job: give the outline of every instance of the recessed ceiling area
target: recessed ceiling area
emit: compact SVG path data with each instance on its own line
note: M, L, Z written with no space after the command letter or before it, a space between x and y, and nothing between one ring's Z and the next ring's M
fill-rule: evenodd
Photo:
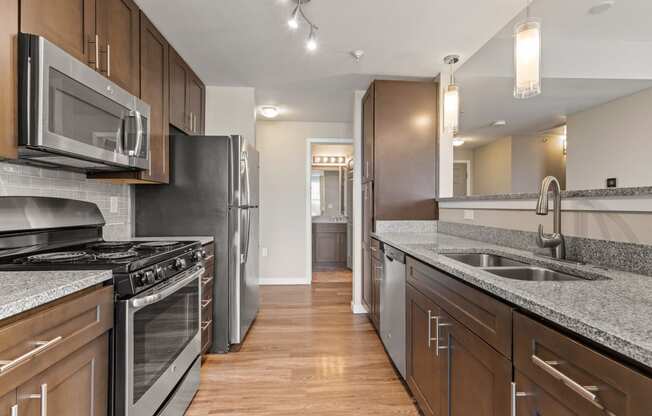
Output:
M443 56L453 53L460 54L463 62L480 48L524 7L523 0L458 0L454 1L430 0L313 0L304 7L304 11L319 28L318 34L319 46L317 51L309 54L303 46L307 35L301 26L296 33L288 29L287 21L295 4L292 0L247 1L243 0L197 0L182 2L175 0L137 0L138 4L179 53L193 68L207 85L255 87L257 105L277 105L281 111L277 120L336 122L351 122L353 112L353 91L367 88L373 77L386 78L432 79L444 69ZM351 51L360 49L366 53L358 62L351 55Z

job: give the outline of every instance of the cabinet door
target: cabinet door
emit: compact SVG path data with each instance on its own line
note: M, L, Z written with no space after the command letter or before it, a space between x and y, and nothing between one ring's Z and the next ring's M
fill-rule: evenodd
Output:
M109 361L108 348L108 334L105 334L85 346L72 353L66 357L18 388L18 393L20 416L41 416L42 394L46 394L47 415L101 416L106 415L108 410L108 365Z
M515 413L513 416L529 416L533 415L542 416L570 416L585 415L581 410L569 408L569 402L565 401L560 401L556 399L527 377L518 371L515 371L515 382L513 394L520 393L519 397L514 397Z
M17 45L18 19L19 13L17 0L0 0L0 36L0 158L16 159L17 155L17 126L16 121L17 111L16 107L17 75Z
M407 284L406 293L406 344L407 382L423 413L427 416L436 416L447 413L441 412L442 396L446 391L445 367L442 365L444 349L437 352L436 329L437 321L436 317L441 316L440 308L411 286Z
M170 108L169 113L170 123L179 129L188 132L190 127L189 116L187 109L187 95L189 70L182 58L178 55L174 49L170 47L169 50L169 92Z
M95 45L96 23L96 0L51 0L47 1L37 0L20 0L20 31L43 36L81 61L95 67L96 51Z
M382 262L372 255L371 260L372 288L372 312L371 319L375 326L378 331L380 330L380 289L381 283L383 276L383 271Z
M365 183L363 186L363 219L362 252L363 265L362 266L363 275L362 290L362 300L370 313L371 301L372 278L371 273L371 250L370 246L371 242L370 234L371 230L372 214L372 209L371 205L372 197L371 193L372 189L372 183Z
M100 69L107 77L134 95L139 95L139 10L133 0L97 0L97 21L100 46Z
M17 399L16 392L17 391L13 390L1 397L0 398L0 416L12 416L17 415ZM12 415L12 409L14 412Z
M169 183L168 157L169 143L168 139L169 131L168 111L169 91L168 85L169 81L168 74L168 45L166 41L145 15L141 12L140 37L140 98L151 106L150 125L150 167L148 171L143 173L142 179L162 183Z
M333 232L324 232L316 231L315 236L315 263L335 263L338 259L337 240L338 234Z
M439 328L440 343L444 353L440 353L444 363L444 368L448 368L448 391L444 396L443 409L450 409L449 416L499 416L508 415L510 411L510 392L512 376L512 369L511 362L462 325L446 314L442 312L440 324L445 326Z
M188 87L188 110L190 113L190 133L198 135L203 134L204 95L204 85L198 77L191 72L189 72Z
M363 161L363 180L373 180L374 176L374 103L374 84L372 84L363 99L362 108L363 106Z

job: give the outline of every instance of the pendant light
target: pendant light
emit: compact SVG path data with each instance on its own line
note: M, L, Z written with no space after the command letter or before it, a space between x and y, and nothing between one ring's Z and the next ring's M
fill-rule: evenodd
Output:
M541 85L541 24L540 20L530 16L530 5L528 0L526 11L526 20L516 25L514 29L514 56L515 74L514 97L520 99L525 99L533 97L540 94L542 90Z
M444 58L444 63L451 66L450 73L450 81L448 86L444 95L444 129L445 131L454 135L459 131L459 110L460 106L459 87L455 84L454 71L454 66L459 60L459 55L449 55Z
M318 28L306 15L303 10L303 6L312 0L293 0L297 4L293 10L287 22L288 25L291 30L295 31L299 28L301 20L308 24L310 30L309 35L305 43L306 48L309 52L313 52L318 49L317 34Z

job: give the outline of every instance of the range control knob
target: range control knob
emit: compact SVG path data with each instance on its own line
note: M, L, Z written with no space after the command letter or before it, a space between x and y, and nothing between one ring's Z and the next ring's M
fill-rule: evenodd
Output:
M164 272L162 267L158 266L155 269L155 280L160 280L164 278Z
M186 260L182 258L177 258L174 262L174 267L176 270L180 270L186 267Z
M198 262L203 260L206 256L206 254L205 250L201 249L202 250L198 250L193 253L193 259Z
M154 283L155 280L155 276L154 271L150 270L147 271L146 270L142 278L143 284L150 284Z

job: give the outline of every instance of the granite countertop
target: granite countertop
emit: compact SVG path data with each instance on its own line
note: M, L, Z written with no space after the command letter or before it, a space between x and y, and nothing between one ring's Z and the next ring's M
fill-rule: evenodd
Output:
M620 197L628 197L649 196L652 192L652 187L647 186L641 187L607 188L600 189L578 190L565 190L561 192L561 197L565 199L572 198L597 198ZM437 200L441 203L452 202L477 201L502 200L518 200L537 199L540 193L508 193L496 194L474 195L441 198Z
M127 240L132 241L166 241L170 240L183 241L199 241L203 245L211 243L215 240L213 236L161 236L159 237L133 237Z
M376 238L419 260L431 265L519 307L546 319L652 369L652 277L587 265L569 264L538 256L529 252L438 233L388 233L371 234ZM445 257L445 253L468 253L479 252L501 255L583 277L588 280L553 282L536 282L507 279Z
M92 286L112 279L112 272L108 270L97 270L81 271L30 271L0 272L0 320L5 319L56 300Z

